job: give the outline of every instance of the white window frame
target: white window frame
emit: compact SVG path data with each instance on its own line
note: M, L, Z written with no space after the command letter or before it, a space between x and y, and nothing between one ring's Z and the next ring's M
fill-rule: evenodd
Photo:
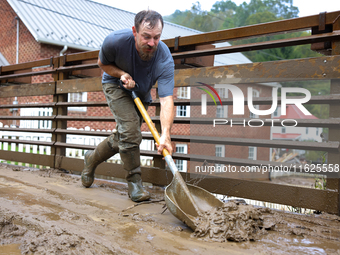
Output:
M249 146L248 149L248 159L255 160L257 160L257 147L255 147ZM251 158L251 154L253 154L252 156Z
M225 145L215 145L215 156L218 157L225 157ZM215 164L215 167L221 167L221 168L225 165L223 164Z
M229 90L225 87L227 85L225 84L215 84L215 86L214 86L217 92L221 99L226 98L228 98L228 94ZM224 106L218 105L216 109L216 117L219 118L227 118L228 116L228 105L222 105Z
M191 88L189 87L179 87L177 91L177 98L180 99L190 99ZM176 106L176 117L190 117L190 106Z
M187 172L187 160L176 159L175 162L176 166L178 170L178 171L183 172ZM188 150L188 145L186 144L176 144L176 153L178 153L187 154ZM180 148L183 151L179 151Z
M252 97L253 99L260 96L260 92L258 90L254 89L252 91ZM250 112L250 113L249 117L252 118L258 118L259 116ZM259 110L259 105L255 105L254 103L254 108L258 110Z
M68 107L69 112L70 111L74 111L85 112L87 111L87 107ZM81 93L81 101L77 101L80 102L87 102L87 92L77 92L77 93ZM68 102L76 102L71 99L73 99L73 95L76 94L76 93L69 93L68 96Z

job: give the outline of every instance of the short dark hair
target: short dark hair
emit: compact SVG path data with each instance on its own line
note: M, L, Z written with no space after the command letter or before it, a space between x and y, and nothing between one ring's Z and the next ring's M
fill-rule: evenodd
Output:
M136 31L139 32L140 23L141 24L144 22L149 22L151 28L154 28L158 21L161 21L162 29L164 26L164 24L162 16L157 12L152 10L143 10L136 14L134 22L135 24Z

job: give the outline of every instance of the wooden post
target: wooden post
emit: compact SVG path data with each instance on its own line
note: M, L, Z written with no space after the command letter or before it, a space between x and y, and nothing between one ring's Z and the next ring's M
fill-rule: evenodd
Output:
M60 168L61 162L61 161L65 155L66 149L64 148L56 147L52 147L52 155L55 155L54 160L54 165L53 167L57 169ZM57 94L57 87L56 85L56 90L53 96L53 102L67 102L68 97L68 93L62 94ZM67 107L63 106L58 106L53 109L53 115L58 116L58 115L62 115L66 116L67 114ZM52 122L52 128L65 129L67 129L67 121L59 120ZM66 134L58 133L60 134L54 133L52 136L52 141L57 142L61 142L66 143ZM56 58L55 64L55 68L66 65L65 64L65 58L66 57L63 56ZM66 79L66 75L63 73L58 73L53 76L55 77L54 78L55 82Z

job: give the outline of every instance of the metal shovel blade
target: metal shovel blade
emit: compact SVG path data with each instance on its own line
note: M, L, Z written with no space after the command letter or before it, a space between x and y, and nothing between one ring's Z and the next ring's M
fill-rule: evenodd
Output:
M188 200L184 194L182 185L180 185L178 180L175 175L172 181L166 188L165 191L165 200L167 207L172 214L183 222L188 226L189 226L194 232L196 228L195 219L198 216L195 211L192 210L192 205L190 200ZM186 188L187 187L195 204L198 208L200 212L210 211L215 207L221 207L223 204L223 202L215 197L214 195L200 187L190 184L186 184Z

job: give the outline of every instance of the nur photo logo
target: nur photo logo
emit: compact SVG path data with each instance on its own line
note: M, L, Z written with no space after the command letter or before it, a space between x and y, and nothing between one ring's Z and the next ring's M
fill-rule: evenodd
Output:
M243 92L238 86L227 84L218 84L218 89L223 88L227 92L229 90L232 96L233 115L245 115L245 105L247 105L250 113L254 115L261 116L270 115L275 112L278 107L278 103L280 102L281 113L282 117L286 115L286 111L287 105L294 105L305 115L313 115L302 105L311 99L311 93L306 88L286 87L281 88L281 97L279 101L278 96L278 87L272 87L272 101L269 109L259 109L254 106L253 87L247 87L247 97L244 96ZM214 102L215 106L218 106L214 96L210 91L212 91L217 97L222 107L223 105L221 98L217 91L210 85L200 82L196 82L206 87L207 88L196 87L206 93L201 95L201 115L207 115L207 94L211 97ZM250 127L260 127L264 125L264 121L259 119L249 120L244 119L243 126L246 126L246 122ZM230 124L232 127L233 119L214 119L213 126ZM286 127L285 122L295 123L289 126L295 126L298 124L296 120L291 119L283 120L281 118L281 125ZM292 93L305 95L304 96L291 98L287 95ZM274 121L279 121L276 119L266 119L265 121L271 121L272 125L274 125ZM256 125L252 124L256 122Z

